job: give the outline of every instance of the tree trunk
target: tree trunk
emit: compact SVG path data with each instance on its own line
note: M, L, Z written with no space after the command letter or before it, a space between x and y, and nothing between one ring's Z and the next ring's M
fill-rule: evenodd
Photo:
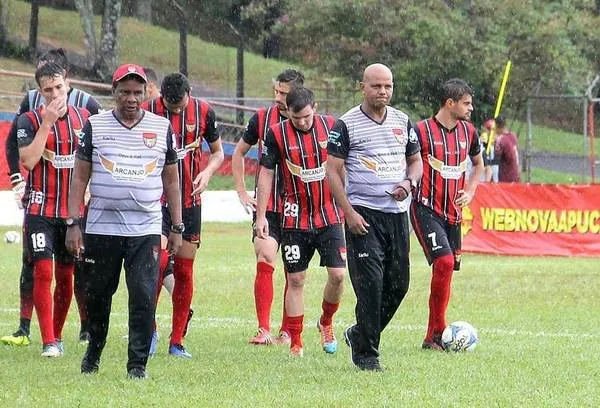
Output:
M108 81L111 77L112 73L117 66L118 25L121 13L122 0L105 0L104 5L104 12L102 20L102 28L98 54L95 61L94 68L97 75L103 80Z
M8 46L8 30L7 26L8 4L8 0L0 0L0 55L4 55L6 51L9 47Z
M236 89L237 105L243 105L244 103L244 42L242 37L239 37L238 42L236 59L237 71L236 85ZM237 123L243 125L245 120L244 119L244 111L239 109L238 108L236 116Z
M80 19L84 36L84 45L86 49L90 68L93 66L96 60L97 50L97 45L94 24L94 17L93 4L92 0L74 0L74 3L80 15Z
M179 57L179 72L187 76L188 74L188 66L187 43L187 18L185 10L176 0L169 0L174 9L177 15L177 22L179 30L180 35L179 48L180 52Z
M152 23L152 12L153 0L139 0L133 2L133 16L140 20L148 23Z
M39 0L31 0L31 13L30 17L29 38L28 50L30 61L35 62L37 51L37 43L39 19Z

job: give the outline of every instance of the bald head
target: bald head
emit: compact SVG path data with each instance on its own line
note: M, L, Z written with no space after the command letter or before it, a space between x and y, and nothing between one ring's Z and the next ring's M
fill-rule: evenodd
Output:
M393 91L393 78L391 70L387 66L377 63L368 66L364 71L362 82L360 84L364 99L362 106L364 111L372 116L381 117L385 114L386 106L390 103Z
M383 64L379 63L368 65L364 71L362 82L368 82L374 79L379 78L392 79L393 77L392 73L389 67Z

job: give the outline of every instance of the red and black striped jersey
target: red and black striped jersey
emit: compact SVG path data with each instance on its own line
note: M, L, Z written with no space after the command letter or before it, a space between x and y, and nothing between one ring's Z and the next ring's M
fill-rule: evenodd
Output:
M66 115L58 119L49 131L45 147L41 158L29 173L26 190L27 200L26 213L54 218L66 218L68 214L68 195L71 176L82 128L90 115L87 110L68 106L68 110ZM19 147L24 147L31 144L42 122L41 109L32 110L19 116L17 128L17 139Z
M423 166L423 175L417 189L416 201L430 208L438 215L453 225L462 221L462 209L455 204L459 191L465 188L465 174L470 158L480 153L480 146L478 134L474 126L469 122L460 119L453 129L447 129L434 117L416 123L415 130L420 143Z
M177 114L169 112L160 97L142 104L142 108L163 117L169 120L173 129L173 146L177 152L180 181L181 200L182 208L190 208L201 204L201 195L192 196L193 186L193 181L201 171L202 145L203 140L212 143L219 139L216 124L216 118L213 108L206 102L190 96L187 106L181 113ZM162 203L165 204L165 198L163 197Z
M343 219L342 211L335 205L325 170L327 158L327 141L329 132L335 122L334 118L330 116L315 115L312 128L308 132L303 132L295 128L290 120L286 120L270 128L266 136L260 164L273 170L278 163L281 173L283 209L282 214L282 226L286 229L310 230L341 223Z
M269 128L287 119L280 113L279 105L272 105L272 106L258 110L251 118L246 128L242 138L246 143L252 146L258 143L258 158L260 159L262 153L264 140ZM277 166L274 170L274 176L271 191L267 205L267 211L272 212L281 212L282 205L281 196L280 172ZM255 182L255 197L260 167L259 165L256 173Z

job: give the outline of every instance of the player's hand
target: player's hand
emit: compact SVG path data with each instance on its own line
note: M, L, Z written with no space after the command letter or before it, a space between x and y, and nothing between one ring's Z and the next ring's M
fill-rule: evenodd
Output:
M82 235L80 227L77 225L66 228L66 233L65 244L68 251L70 253L78 260L84 252L84 248Z
M256 233L257 237L261 239L267 239L269 236L269 228L268 223L265 217L258 217L258 215L254 226Z
M178 234L176 233L170 232L168 238L166 250L171 255L176 255L180 249L182 245L182 234Z
M345 214L346 220L346 224L351 233L357 235L366 235L370 226L359 213L354 210L352 210L349 214Z
M202 171L197 176L193 182L193 185L194 189L191 194L193 195L197 195L202 193L206 188L210 179L210 175L206 172Z
M10 176L12 185L12 189L16 203L19 209L23 209L23 205L22 201L25 191L26 183L21 174L14 174Z
M395 186L393 190L389 192L387 192L392 198L398 201L402 201L406 199L410 194L411 188L410 181L406 180L404 180L396 186Z
M67 106L66 96L65 98L59 98L55 99L47 105L42 108L42 123L46 122L45 123L49 125L53 125L59 118L65 114Z
M238 191L238 197L240 201L246 212L246 213L250 214L255 211L256 211L256 206L257 202L255 198L251 197L246 191Z
M475 194L467 190L459 190L458 192L458 196L455 201L455 202L460 208L467 206L472 200Z

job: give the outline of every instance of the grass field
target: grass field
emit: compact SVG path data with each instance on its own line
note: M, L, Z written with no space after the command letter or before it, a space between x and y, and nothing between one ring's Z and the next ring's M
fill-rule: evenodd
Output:
M254 258L249 239L249 224L205 224L202 245L196 264L195 314L185 343L195 357L190 361L175 360L166 354L171 304L163 293L157 314L161 338L158 355L148 363L148 381L130 381L125 378L126 344L126 293L123 282L115 297L108 343L98 376L81 376L78 365L85 348L76 342L78 328L76 306L72 308L65 331L66 356L55 360L42 360L39 332L35 318L32 327L32 346L22 349L1 346L0 401L5 406L88 406L159 407L238 406L373 407L377 406L474 407L596 407L600 402L600 382L598 313L600 280L597 259L538 258L465 255L462 270L455 275L448 319L469 321L479 328L480 344L471 354L449 354L420 350L426 323L429 270L417 245L413 242L411 288L395 319L384 333L380 351L385 373L360 373L350 366L348 348L341 343L335 355L327 355L320 349L315 323L318 317L325 272L313 264L308 274L306 302L305 355L302 359L291 359L285 347L254 347L245 343L255 330L253 297ZM19 246L0 243L0 329L3 334L15 330L17 322ZM354 296L348 280L343 303L336 317L336 333L341 340L343 329L353 321ZM280 322L282 276L278 267L273 316L275 330Z

